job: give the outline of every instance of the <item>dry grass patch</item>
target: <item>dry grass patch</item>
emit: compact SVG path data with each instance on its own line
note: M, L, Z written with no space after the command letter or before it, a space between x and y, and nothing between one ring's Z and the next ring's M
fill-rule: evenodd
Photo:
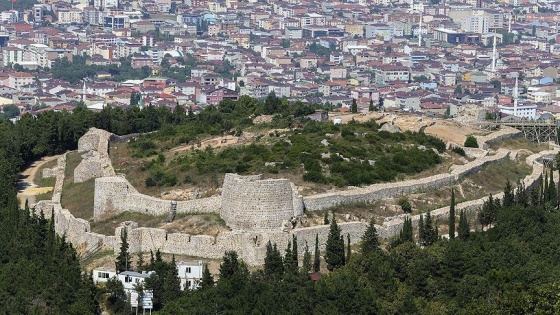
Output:
M61 203L62 207L68 209L75 217L87 220L92 219L93 215L94 191L94 178L81 183L74 183L74 169L78 166L81 161L81 155L77 152L70 152L67 156L67 163L65 171L65 176L61 198Z
M494 150L498 149L503 148L511 150L527 150L531 152L536 153L541 151L548 150L549 148L548 144L544 143L539 144L530 142L530 141L524 138L517 138L513 139L507 139L500 141L494 142L490 144L490 148Z
M137 212L126 211L96 222L91 222L91 228L93 232L108 235L114 235L116 228L120 226L122 222L129 221L136 221L140 227L159 228L164 229L170 233L187 233L193 235L216 235L222 232L229 231L224 221L220 218L218 214L178 214L173 222L166 222L167 215L155 216Z
M55 183L56 179L56 177L43 178L42 174L44 169L52 168L56 166L57 164L57 159L55 159L45 163L38 168L35 176L33 180L33 183L38 186L43 187L53 187Z

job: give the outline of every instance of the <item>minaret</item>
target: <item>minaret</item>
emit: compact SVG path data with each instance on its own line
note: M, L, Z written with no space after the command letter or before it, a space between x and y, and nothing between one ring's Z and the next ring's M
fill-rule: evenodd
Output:
M492 63L492 69L491 67L492 74L495 78L496 66L496 56L497 52L496 45L496 35L494 32L493 42L493 46Z
M418 47L421 47L422 43L422 23L423 15L422 17L422 12L421 10L420 15L419 27L418 36Z
M83 82L82 97L82 101L84 101L85 103L86 99L86 81L84 77Z
M514 105L514 110L513 114L516 118L517 117L517 113L518 99L518 77L516 77L515 85L513 93Z

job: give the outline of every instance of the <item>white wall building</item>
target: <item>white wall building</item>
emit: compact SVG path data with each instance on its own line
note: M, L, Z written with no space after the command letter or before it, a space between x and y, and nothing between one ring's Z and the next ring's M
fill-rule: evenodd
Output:
M526 104L528 105L521 104L523 105L518 105L516 109L513 105L502 105L498 106L500 112L504 114L515 116L521 118L531 119L535 119L536 117L536 111L537 107L536 105Z
M82 24L83 22L83 15L82 11L78 9L73 9L72 8L68 9L60 10L56 13L58 13L58 24L71 24L73 23L78 24Z
M177 262L178 275L180 279L181 285L181 290L191 290L195 289L199 287L202 276L204 265L202 261L196 262Z
M123 284L124 288L127 293L134 290L134 287L137 285L143 284L146 278L150 277L151 274L156 272L152 271L140 273L131 271L125 271L118 274L118 278L121 282Z
M93 272L93 279L94 283L104 283L108 281L110 279L116 276L117 274L114 268L102 267L98 267L93 269L92 274Z
M461 19L461 28L468 32L472 32L482 34L487 33L489 29L490 17L487 15L471 15Z
M11 64L13 65L16 64L21 64L23 61L23 50L16 47L9 46L4 48L3 53L3 63L4 67L6 67Z

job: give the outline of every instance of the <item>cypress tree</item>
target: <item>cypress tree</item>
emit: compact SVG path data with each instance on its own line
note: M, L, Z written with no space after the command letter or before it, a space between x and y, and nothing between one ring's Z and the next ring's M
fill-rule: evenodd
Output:
M282 275L284 270L283 261L281 255L276 246L276 244L272 245L269 240L266 247L266 254L264 264L264 271L266 275L271 276L277 276Z
M553 171L551 167L550 172L549 192L549 203L550 201L551 205L556 206L557 194L556 184L555 184L554 180Z
M375 226L375 220L376 219L372 218L369 225L364 234L362 237L361 250L362 254L366 254L374 252L378 250L379 250L379 246L380 244L377 232Z
M137 272L142 272L144 269L144 261L143 254L144 253L141 252L137 253Z
M454 189L452 189L451 194L451 201L449 213L449 238L454 240L455 236L455 198Z
M515 202L515 198L513 188L509 180L508 180L504 189L504 193L503 204L504 208L509 208L513 206Z
M351 246L350 242L351 242L350 238L350 234L347 234L347 239L346 256L346 262L349 262L351 255Z
M316 238L315 245L314 253L313 270L315 272L319 272L320 270L320 259L319 244L318 234L316 234Z
M204 267L202 275L201 284L200 283L201 289L204 289L215 286L214 285L214 280L212 275L210 272L207 264L205 264Z
M311 255L309 251L308 245L306 241L305 249L303 257L302 269L301 270L303 274L307 274L312 270Z
M432 245L436 241L438 236L437 233L437 227L432 221L431 217L430 212L428 212L425 219L424 224L424 232L425 236L424 241L426 246Z
M345 265L344 257L345 259L344 246L344 242L342 237L340 228L339 227L334 216L331 223L326 245L326 250L325 259L327 263L327 268L330 272Z
M357 106L356 99L354 99L352 100L351 109L351 113L357 113L358 111Z
M459 239L464 240L465 240L469 237L470 233L469 225L466 216L465 211L461 210L460 214L458 230L458 235Z
M293 261L296 271L298 268L298 251L297 236L294 234L292 238L292 249Z
M526 190L523 181L518 180L517 187L515 197L515 203L523 207L527 207L529 204L529 202Z
M549 183L548 174L549 173L545 172L544 187L544 202L546 203L550 201L549 188Z
M399 237L399 243L408 242L413 242L413 228L411 219L409 217L405 217L402 230L401 231Z
M324 219L323 220L325 225L331 224L330 223L328 216L328 211L325 211L324 215Z
M536 207L538 207L540 204L540 188L538 188L535 184L532 188L531 186L530 195L530 200L531 206Z
M219 269L220 271L220 275L219 279L220 281L232 278L240 269L238 258L238 255L236 251L226 251Z
M374 104L373 100L370 100L369 107L369 111L372 112L373 112L375 108L374 109Z
M129 246L127 239L127 231L126 229L122 229L121 236L121 243L119 255L118 255L115 263L116 265L116 269L117 273L124 272L122 271L132 270L131 258L128 252Z
M424 246L426 242L426 238L424 224L424 218L423 220L424 215L420 215L418 226L419 233L418 231L419 237L419 244L422 246Z
M286 273L290 273L292 274L297 272L297 264L294 264L294 257L292 251L292 245L291 241L288 241L288 243L287 247L285 251L284 260L284 269Z

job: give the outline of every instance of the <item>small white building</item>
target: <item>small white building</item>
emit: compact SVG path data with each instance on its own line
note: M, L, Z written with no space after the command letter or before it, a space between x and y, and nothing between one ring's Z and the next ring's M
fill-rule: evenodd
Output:
M98 284L101 283L105 283L110 279L116 276L117 274L114 268L102 267L98 267L93 269L92 274L93 272L93 279L94 283Z
M192 290L198 288L201 280L203 271L204 265L202 261L196 262L178 262L176 263L181 284L181 290Z
M132 271L125 271L118 274L118 278L124 286L125 292L129 292L134 290L134 286L141 284L143 284L146 278L150 277L151 274L156 273L153 271L144 272L140 273Z
M502 105L498 106L500 112L511 116L515 116L520 118L531 119L535 119L536 117L536 113L537 105L529 104L519 104L516 109L513 105Z

